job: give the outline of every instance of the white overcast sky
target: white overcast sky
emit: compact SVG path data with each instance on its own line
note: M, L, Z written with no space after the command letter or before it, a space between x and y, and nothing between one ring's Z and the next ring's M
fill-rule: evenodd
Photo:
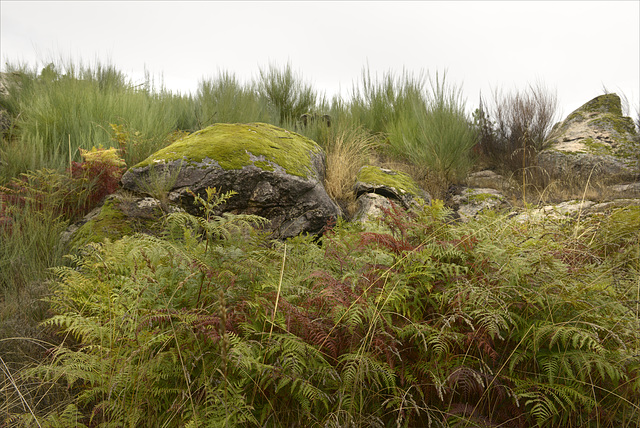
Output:
M411 71L434 74L446 70L447 81L461 88L469 108L477 106L480 91L487 98L493 89L514 90L539 82L557 92L560 110L565 115L606 90L627 96L633 116L640 107L640 1L501 1L331 2L291 1L287 2L129 1L17 1L1 0L0 5L2 70L7 62L44 66L52 59L70 59L75 62L111 64L134 80L141 82L146 68L158 81L162 75L166 88L175 92L195 92L199 79L215 76L219 70L229 70L246 83L258 75L259 68L274 63L283 67L287 62L320 92L347 97L366 65L372 73Z

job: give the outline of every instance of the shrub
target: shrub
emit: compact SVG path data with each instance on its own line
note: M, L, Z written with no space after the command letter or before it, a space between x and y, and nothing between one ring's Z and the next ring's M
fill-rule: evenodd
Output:
M415 104L424 101L424 75L415 76L405 70L399 78L390 71L385 73L380 80L372 79L370 70L364 69L362 73L360 85L354 87L348 107L348 113L352 124L363 127L373 134L387 134L390 128L405 114L412 111Z
M167 240L136 235L89 248L74 268L60 268L52 300L53 315L47 322L66 338L47 363L23 373L53 384L64 382L77 397L60 403L38 419L83 426L404 426L505 425L520 427L584 426L597 415L599 426L628 426L639 417L637 303L628 300L637 290L638 253L637 212L629 210L577 225L550 222L541 227L491 213L467 225L447 223L448 212L440 201L408 214L396 208L387 211L379 228L342 224L326 232L320 245L307 236L268 245L263 236L244 228L257 218L211 214L214 206L228 196L209 193L202 219L183 213L170 215ZM597 265L604 251L618 254L612 264ZM33 415L14 415L27 423Z
M265 104L251 88L243 86L234 75L228 72L222 72L214 79L204 79L200 81L197 94L195 98L195 114L199 128L203 128L214 123L234 123L265 122L269 120L268 112Z
M259 77L255 85L257 91L266 102L270 109L272 117L271 122L279 126L291 125L296 122L301 115L314 111L318 97L312 86L303 82L301 76L293 71L290 64L288 62L284 69L278 69L276 65L269 65L267 69L260 68Z
M526 91L504 94L498 91L494 91L492 103L487 107L481 97L479 108L474 113L475 125L481 137L477 150L486 162L492 167L497 167L504 172L510 172L521 171L535 164L535 154L544 149L544 145L552 126L556 122L557 100L555 93L551 93L541 84L534 86L530 86Z
M64 67L52 64L39 72L25 68L15 69L9 66L9 71L20 73L20 89L9 93L6 103L10 105L15 116L13 133L0 152L0 157L6 164L2 171L5 180L27 171L48 168L62 170L67 167L69 158L79 160L78 148L89 149L94 146L107 146L110 141L109 124L122 121L126 117L128 127L138 130L144 138L144 147L126 152L125 159L128 164L135 164L163 146L166 137L176 129L180 109L190 107L182 104L176 106L175 99L162 92L154 93L135 87L119 72L112 67L98 65L94 68L70 65Z
M0 239L0 288L11 289L27 285L30 281L42 278L46 269L60 262L63 250L59 242L61 232L68 223L79 219L96 207L106 195L114 192L119 186L119 180L124 171L124 162L119 156L116 149L93 149L89 151L82 151L83 163L73 162L69 173L62 173L52 170L41 170L23 174L13 179L5 186L0 186Z
M466 117L464 103L461 99L460 91L447 85L444 77L440 80L437 75L431 82L430 92L425 96L424 101L414 101L411 109L405 109L397 121L391 125L389 133L389 144L393 153L422 168L424 177L430 172L447 187L451 183L460 181L472 168L474 161L471 150L477 141L477 134Z

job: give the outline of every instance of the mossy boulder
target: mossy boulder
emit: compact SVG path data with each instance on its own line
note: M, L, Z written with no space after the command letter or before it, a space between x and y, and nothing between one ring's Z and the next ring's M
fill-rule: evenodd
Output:
M139 193L151 194L150 189L164 188L170 202L177 204L193 214L199 214L199 207L195 206L190 191L205 198L206 188L215 188L221 192L233 191L238 193L219 208L219 212L244 213L258 215L270 219L270 228L276 238L287 238L303 233L319 234L326 225L341 215L341 210L328 196L323 186L325 165L324 154L320 146L305 137L293 132L264 123L243 124L216 124L194 133L155 153L125 173L122 180L123 188Z
M503 194L496 190L491 188L463 188L459 193L452 196L453 205L458 216L463 221L469 221L476 217L479 213L491 210L498 210L508 206L507 200Z
M79 248L91 242L102 243L105 239L114 240L136 233L144 233L154 235L159 234L162 230L162 218L165 213L178 211L180 208L164 206L159 200L149 197L139 197L123 191L119 191L107 197L102 205L94 210L77 223L69 227L62 235L61 239L62 243L72 248Z
M426 203L430 203L430 195L418 186L417 184L408 174L390 169L367 165L362 167L357 174L354 188L357 198L366 194L377 194L398 202L406 209L410 208L412 204L418 200L421 200Z
M573 112L562 122L555 125L549 138L545 145L546 149L538 154L537 163L553 178L570 176L581 181L588 179L611 183L622 182L632 180L640 176L640 145L637 132L631 118L623 116L620 98L615 94L606 94L593 99Z

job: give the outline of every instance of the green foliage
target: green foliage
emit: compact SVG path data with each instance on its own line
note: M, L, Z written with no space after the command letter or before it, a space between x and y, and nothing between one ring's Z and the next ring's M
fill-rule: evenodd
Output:
M222 72L214 79L204 79L200 81L197 95L195 99L195 112L199 130L215 123L237 123L268 122L269 118L266 104L259 98L257 93L240 83L234 75L228 72Z
M272 120L294 128L299 114L320 111L331 114L331 127L310 126L303 131L319 135L326 150L343 156L342 165L365 163L360 156L373 147L372 133L389 142L378 149L431 168L448 180L456 180L470 164L451 165L453 156L468 160L471 138L458 92L436 79L426 93L422 78L386 76L378 83L366 72L351 102L318 103L314 92L287 68L282 72L272 67L261 74L261 98L227 74L203 83L196 98L151 93L148 88L134 88L113 68L68 70L64 76L54 64L38 73L26 71L22 76L23 101L15 97L2 101L14 117L15 126L5 138L1 157L24 151L7 170L0 200L0 285L8 289L27 287L55 273L48 300L50 315L43 326L60 337L37 365L12 373L4 364L0 398L0 426L170 427L233 426L385 427L450 426L628 427L640 420L640 332L640 211L634 206L574 222L523 222L490 212L469 223L453 223L441 200L407 213L393 206L376 225L340 223L320 237L299 236L284 243L269 240L259 217L233 214L217 215L216 206L234 195L214 192L194 197L204 208L199 216L179 212L166 216L161 237L135 235L88 245L65 265L57 239L70 218L82 215L97 170L108 173L96 185L103 190L115 182L122 165L118 152L129 162L209 121L238 120L264 114L262 102L270 101ZM71 162L82 152L85 164L75 164L76 176L59 172L69 166L69 138L72 134ZM87 107L75 124L67 113L80 98ZM489 137L496 130L488 115L475 115ZM75 149L98 146L103 138L119 148L83 152ZM15 175L29 165L47 165L53 168ZM344 180L336 179L337 193L346 193Z
M9 99L2 102L10 105L15 114L13 135L0 152L0 157L8 166L1 171L5 179L26 171L44 168L63 169L69 165L69 159L77 160L79 148L89 149L94 146L109 146L111 136L107 130L109 123L115 123L126 118L130 127L139 131L144 137L144 147L129 151L126 157L127 164L136 163L163 146L164 140L177 126L175 109L171 102L172 98L137 88L128 82L123 75L112 67L99 65L95 68L69 65L64 67L52 64L39 75L35 71L27 69L14 70L21 73L20 89L10 92Z
M396 208L388 211L380 227L341 224L324 234L321 245L302 235L285 243L270 242L252 226L263 221L253 216L214 215L216 205L234 195L211 192L197 200L204 206L201 218L181 212L168 216L165 239L138 235L87 247L84 257L74 259L75 266L56 268L58 280L51 301L53 315L46 323L65 338L47 363L23 373L48 384L66 385L75 396L42 416L41 420L62 420L68 416L87 426L450 426L488 423L515 426L627 426L639 416L638 312L630 292L638 292L637 273L640 262L638 229L614 232L619 219L636 219L634 210L616 211L596 224L548 223L544 229L493 214L467 224L447 223L448 210L439 202L407 214ZM601 265L600 251L617 251L616 267Z
M444 77L440 80L437 75L431 82L431 90L425 99L414 101L410 108L403 110L397 121L392 124L389 131L389 143L394 153L416 165L420 165L425 173L429 170L445 183L459 182L470 172L474 161L471 150L477 142L477 134L466 117L464 105L458 90L447 86Z
M313 111L315 107L317 99L317 95L312 86L303 82L301 76L297 74L292 70L291 66L288 62L284 69L280 70L275 65L271 65L266 69L260 69L259 78L256 83L256 90L265 101L271 110L272 122L280 126L293 123L300 118L301 115Z
M370 70L364 68L360 84L354 87L351 99L348 105L348 113L352 122L365 128L375 134L389 132L392 125L401 118L403 114L412 110L415 103L424 100L424 78L421 73L417 78L405 70L399 78L390 71L385 73L380 79L372 78Z

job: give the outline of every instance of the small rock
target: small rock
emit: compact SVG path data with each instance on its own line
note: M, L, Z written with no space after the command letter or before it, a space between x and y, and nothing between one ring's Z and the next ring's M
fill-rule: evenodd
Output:
M453 196L452 200L457 209L457 213L462 221L469 221L477 216L480 212L491 209L499 209L506 205L506 198L497 190L490 188L465 188L458 194Z

